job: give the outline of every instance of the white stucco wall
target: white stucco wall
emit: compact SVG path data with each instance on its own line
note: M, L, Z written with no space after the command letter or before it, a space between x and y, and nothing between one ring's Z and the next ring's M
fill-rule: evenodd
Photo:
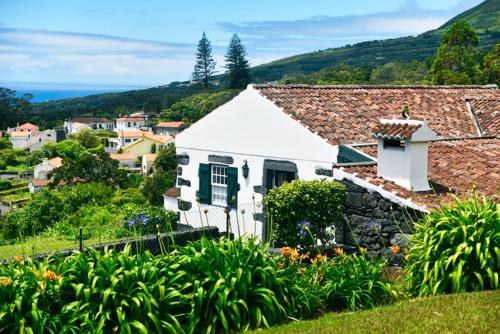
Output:
M260 221L255 228L253 217L253 204L254 186L263 186L263 165L265 159L288 161L296 164L298 170L297 175L299 179L317 179L326 178L315 173L316 168L330 170L337 157L338 147L327 143L324 139L313 133L279 109L276 105L262 96L250 86L235 98L211 113L181 133L176 138L177 155L189 155L189 165L182 165L182 178L191 182L191 186L181 186L181 200L192 202L193 208L188 213L181 213L181 222L196 226L200 225L199 207L196 201L196 192L199 188L198 171L199 163L209 163L208 155L231 156L235 162L229 166L238 168L238 181L240 188L238 195L239 209L245 208L245 224L252 231L256 228L258 236L262 235L262 227ZM209 207L209 224L218 226L221 231L225 231L225 223L222 208ZM245 159L248 163L249 175L247 179L243 179L242 168ZM255 203L260 204L262 200L261 194L255 194ZM233 226L231 231L236 232L237 226ZM231 221L236 221L235 212ZM202 210L206 207L201 205ZM262 210L258 207L257 212Z

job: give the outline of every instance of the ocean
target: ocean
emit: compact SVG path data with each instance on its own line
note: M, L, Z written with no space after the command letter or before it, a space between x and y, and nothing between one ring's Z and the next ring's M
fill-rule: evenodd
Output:
M53 89L24 89L16 90L17 96L21 96L26 93L29 93L33 95L32 102L36 103L69 98L81 97L91 95L107 93L116 92L127 91L133 88L128 88L126 89L95 89L75 90Z

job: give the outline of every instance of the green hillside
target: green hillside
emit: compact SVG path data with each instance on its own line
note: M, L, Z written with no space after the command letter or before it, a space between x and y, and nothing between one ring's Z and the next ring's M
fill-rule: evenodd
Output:
M458 19L465 19L477 30L481 49L490 50L496 43L500 42L500 0L487 0L482 3L455 17L436 30L430 31L414 37L407 37L364 42L339 48L328 49L281 59L253 68L253 74L257 81L264 82L279 80L286 74L295 73L309 73L316 72L326 67L341 63L359 66L378 66L390 62L402 62L421 61L433 56L438 48L443 32L454 22Z

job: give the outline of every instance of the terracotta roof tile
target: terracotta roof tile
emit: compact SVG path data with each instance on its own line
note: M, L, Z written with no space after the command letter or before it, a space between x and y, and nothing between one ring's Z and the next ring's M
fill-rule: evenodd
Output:
M119 117L121 118L117 118L116 121L122 121L126 122L133 121L142 121L146 120L142 117Z
M25 123L17 127L15 128L17 129L38 129L40 128L36 125L29 123Z
M410 138L412 134L418 130L421 126L421 124L397 123L380 123L372 130L373 132L372 136L375 138L381 138L402 140L405 139Z
M44 179L32 179L31 182L32 183L34 187L44 187L48 185L52 180Z
M184 124L185 123L180 121L178 122L159 122L156 126L156 127L160 127L177 128L182 127Z
M473 183L477 189L478 193L491 196L500 201L500 138L477 138L473 139L435 141L429 145L429 178L433 191L415 193L377 176L377 166L366 166L346 167L342 169L349 174L357 173L357 177L367 180L371 183L404 198L410 198L417 204L433 208L451 200L450 192L459 196L470 194ZM376 157L377 147L375 145L359 146L354 148Z
M431 129L435 131L440 137L476 137L477 133L465 100L466 97L477 99L500 99L500 92L495 86L319 86L297 85L253 85L265 97L272 101L284 111L332 144L347 143L363 143L371 141L371 129L378 125L380 118L399 118L405 105L409 107L411 118L417 120L425 120Z
M478 125L481 131L483 136L500 136L500 98L498 99L473 99L470 101L472 110L476 117Z
M135 160L136 158L136 156L132 154L128 153L111 153L110 156L112 159L117 160Z
M164 196L167 197L178 198L180 195L180 188L172 187L171 186L164 194Z

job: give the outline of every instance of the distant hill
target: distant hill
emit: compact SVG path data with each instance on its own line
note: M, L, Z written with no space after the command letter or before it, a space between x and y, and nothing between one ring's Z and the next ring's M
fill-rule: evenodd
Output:
M328 49L294 56L278 60L252 68L252 72L256 82L266 82L279 80L286 74L302 73L309 74L330 66L341 63L359 66L378 66L391 62L401 62L422 61L434 56L440 42L443 32L454 22L458 19L464 19L471 23L478 33L481 49L490 50L496 43L500 42L500 0L486 0L480 4L458 15L437 29L416 36L364 42L337 48ZM33 111L45 118L61 118L69 115L94 114L105 116L112 116L117 114L142 109L146 103L160 103L163 108L168 107L178 100L198 92L197 88L190 86L188 82L182 82L159 87L116 93L102 94L78 98L59 100L36 104ZM217 79L223 79L220 74Z
M434 56L439 45L443 32L458 19L465 19L477 30L481 49L490 50L496 43L500 42L500 0L486 0L480 4L456 16L437 29L422 34L414 37L406 37L383 40L378 40L359 43L339 48L328 49L294 56L278 60L253 68L253 74L257 81L264 82L279 80L286 74L297 73L308 74L339 63L343 63L358 66L378 66L390 62L400 62L421 61Z

